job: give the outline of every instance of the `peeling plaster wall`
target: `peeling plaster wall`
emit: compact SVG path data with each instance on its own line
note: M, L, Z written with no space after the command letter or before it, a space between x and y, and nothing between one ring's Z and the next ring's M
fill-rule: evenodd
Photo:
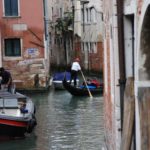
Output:
M85 4L82 4L81 2L81 8L82 10L84 5L84 12L85 13L81 12L81 50L84 60L83 58L83 67L88 70L101 71L103 70L103 35L104 31L103 20L103 16L102 11L103 13L103 7L102 0L89 0L89 3ZM96 44L96 52L92 52L92 48L93 49L90 45L91 44ZM83 15L84 13L84 17L83 19ZM83 21L84 18L84 23Z
M106 143L108 150L119 150L120 148L120 140L121 140L120 136L121 132L117 129L120 129L120 97L118 83L119 76L118 47L118 32L117 17L116 12L117 8L116 1L114 0L105 0L103 5L104 5L104 32L104 83L105 87L104 92L104 115L105 133Z
M48 73L49 68L47 68L48 60L44 58L45 53L44 40L44 22L43 15L44 17L43 10L43 1L39 0L33 0L29 6L29 2L25 0L21 0L19 8L20 8L20 17L13 17L15 18L7 17L3 17L3 5L1 0L0 3L0 8L1 6L0 17L1 40L2 63L3 67L10 71L13 77L13 80L17 81L16 86L19 88L29 88L34 87L34 78L37 73L39 76L39 86L41 87L45 87L49 76ZM4 39L6 39L7 38L20 38L21 40L21 56L19 57L6 57L4 53Z
M138 28L135 28L136 32L137 35L135 40L136 40L137 53L135 55L135 77L135 86L136 104L136 140L137 150L140 150L141 146L141 134L140 129L141 131L140 125L141 127L140 120L140 115L138 114L142 113L139 111L139 101L140 99L138 93L142 91L144 90L142 89L148 88L150 87L150 83L149 78L150 80L149 64L149 60L150 54L149 50L150 46L149 42L150 34L149 28L150 22L150 1L148 0L138 0L137 11L137 21L136 27Z
M134 43L134 63L135 69L134 67L135 87L135 94L136 102L135 100L136 109L135 113L136 121L136 148L137 150L141 150L141 141L140 124L140 120L139 113L140 115L139 106L139 101L138 93L142 91L145 87L148 88L150 87L150 66L149 62L150 58L150 7L150 1L148 0L125 0L124 3L124 14L128 17L132 15L133 17L134 15L134 38L135 36ZM110 30L111 22L113 26L114 24L115 23L111 21L111 17L113 16L111 9L115 0L105 0L104 3L104 13L105 29L104 52L104 70L105 88L104 97L105 99L104 104L105 114L104 118L106 133L105 131L106 138L106 142L108 145L108 149L112 150L117 150L119 149L117 143L118 142L116 137L117 133L118 132L114 132L116 127L117 123L115 125L115 122L114 111L118 111L113 102L116 102L117 96L114 92L111 87L113 86L112 74L114 74L114 78L116 77L115 73L116 72L112 73L113 68L115 72L115 68L111 63L110 55L113 59L112 63L113 62L117 59L116 54L112 56L113 52L112 53L113 49L115 51L110 43L111 43L111 34ZM131 32L129 26L131 27L130 23L128 21L130 20L125 20L125 30L127 33L125 33L125 49L128 50L132 50L131 46L130 37L132 37ZM132 75L132 66L131 65L126 67L127 71L126 69L127 77ZM118 38L114 39L114 45L117 44L117 39ZM130 51L126 51L126 57L128 57ZM131 58L126 58L126 61L132 61ZM115 101L113 101L113 100L113 95L114 93ZM125 64L127 65L130 63L128 62ZM126 29L127 28L128 28L128 32ZM127 19L129 18L124 18Z
M48 6L51 11L51 19L50 17L51 23L49 31L51 34L51 52L52 50L51 57L51 65L56 67L57 66L64 66L67 64L65 63L70 63L70 60L72 48L71 44L72 44L69 38L69 36L72 36L67 33L65 38L63 34L62 36L62 33L57 31L57 36L55 30L56 20L59 18L64 18L65 16L65 12L72 12L72 5L70 0L52 0L54 1L48 0L51 1L51 5ZM64 44L66 41L66 45ZM66 52L65 50L66 47Z

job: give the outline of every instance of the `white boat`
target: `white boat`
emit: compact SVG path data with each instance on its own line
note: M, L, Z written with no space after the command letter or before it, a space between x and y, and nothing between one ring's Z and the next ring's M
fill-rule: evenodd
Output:
M15 93L13 94L9 92L5 91L0 91L0 137L17 137L24 137L25 135L25 133L31 133L36 125L35 111L35 107L34 104L30 98L24 95L19 93Z

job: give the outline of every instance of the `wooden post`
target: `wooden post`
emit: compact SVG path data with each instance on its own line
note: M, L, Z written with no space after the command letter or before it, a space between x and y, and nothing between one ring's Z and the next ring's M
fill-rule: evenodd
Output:
M126 87L125 86L124 102L124 106L123 123L123 131L122 133L121 148L119 149L124 150L130 150L132 141L133 130L135 111L135 103L134 86L134 79L133 77L129 77L127 80Z
M141 150L149 150L150 148L150 88L140 88L139 91L138 100L139 100L140 116L140 128L141 132L140 130L141 136Z

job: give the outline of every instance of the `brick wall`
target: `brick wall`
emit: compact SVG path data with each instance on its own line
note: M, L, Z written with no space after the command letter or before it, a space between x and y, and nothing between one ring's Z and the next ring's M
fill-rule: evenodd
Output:
M45 59L44 40L44 31L43 6L43 2L39 1L36 2L36 6L34 5L34 1L29 4L31 5L28 5L29 1L23 0L18 4L20 4L19 9L20 7L20 15L22 16L16 17L3 17L3 13L4 12L0 11L0 19L1 39L2 43L1 47L2 51L2 63L3 67L4 67L11 72L14 81L15 80L20 80L22 84L19 84L23 86L23 88L29 87L33 87L34 85L34 78L38 73L40 80L39 82L40 86L45 87L47 78L48 76L48 72L49 68L46 68L46 67L48 63L47 59ZM19 38L21 41L21 56L17 57L9 56L6 57L4 53L4 48L5 50L4 40L7 38ZM3 9L3 5L1 0L0 4L1 10ZM36 8L36 12L38 13L35 13L35 7Z
M90 70L97 72L103 72L103 42L98 42L97 45L97 52L95 53L91 53L87 54L90 56L88 56L89 60L89 66ZM79 40L76 44L75 42L75 56L80 58L81 59L81 63L80 61L82 67L85 68L84 63L85 56L82 50L81 49L81 44Z

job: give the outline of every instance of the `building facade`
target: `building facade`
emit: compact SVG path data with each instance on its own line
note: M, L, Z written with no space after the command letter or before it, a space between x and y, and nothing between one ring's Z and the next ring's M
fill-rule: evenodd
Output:
M121 127L120 108L120 93L118 83L119 76L119 72L118 47L118 34L117 15L117 8L114 1L110 0L106 0L103 4L104 8L104 57L104 100L104 118L105 134L106 144L108 149L112 149L115 150L119 149L121 137L120 138L121 134L118 129Z
M149 11L150 5L150 0L105 0L104 3L104 24L105 28L104 45L104 78L105 84L104 95L105 107L104 111L105 113L104 117L105 123L105 134L107 149L115 150L120 149L124 149L123 145L127 140L124 133L125 127L125 123L128 127L133 123L132 131L131 135L135 138L131 138L128 142L129 149L136 149L138 150L149 149L149 135L150 133L148 128L149 124L148 117L149 119L149 89L150 85L149 78L150 80L149 67L149 35L150 25L149 27L150 19L149 21L150 15ZM135 115L134 116L133 122L124 118L126 112L124 111L126 108L125 104L129 97L126 97L126 92L127 82L129 78L133 78L134 87L133 94L134 104L133 111ZM130 108L131 104L127 106ZM131 90L129 93L131 94Z
M50 42L51 54L51 66L55 68L56 67L58 66L59 67L65 66L71 63L71 59L73 51L72 36L73 38L73 10L72 5L73 5L71 0L49 0L49 4L50 4L48 7L50 16L49 17L50 22L49 27L49 31L51 38Z
M50 20L51 20L50 34L52 35L51 41L52 48L51 46L52 52L51 63L56 66L63 65L70 65L75 57L79 57L81 60L81 64L83 69L87 70L102 71L103 65L103 23L102 4L102 0L87 1L73 0L66 0L64 1L55 0L51 1L51 5L52 4L49 9L51 9L51 16Z
M45 8L44 10L45 4L40 0L35 0L29 3L28 1L24 0L2 0L0 3L0 19L1 41L1 49L0 54L2 66L11 72L12 76L15 81L18 88L29 88L37 86L40 87L46 87L48 82L49 74L49 51L47 45L47 39L45 29L45 22L44 18L45 12Z
M96 0L82 1L82 0L80 1L81 9L81 56L83 60L83 65L86 70L91 71L101 71L102 73L103 67L103 13L102 0Z

